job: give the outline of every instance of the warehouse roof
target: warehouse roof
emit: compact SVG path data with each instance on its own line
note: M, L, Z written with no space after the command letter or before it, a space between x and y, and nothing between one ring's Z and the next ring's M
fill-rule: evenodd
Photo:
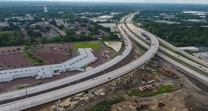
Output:
M4 78L6 79L8 75L8 77L14 76L16 76L12 78L19 77L26 77L34 75L43 76L41 77L46 77L47 74L49 78L51 74L52 75L54 70L60 70L65 71L66 69L73 70L77 70L82 68L82 66L88 65L88 64L97 60L97 57L94 56L91 51L93 50L91 48L87 48L83 49L78 49L79 55L62 63L58 64L49 65L39 66L29 67L25 68L21 68L6 70L1 70L0 73L0 81L1 83L1 79Z

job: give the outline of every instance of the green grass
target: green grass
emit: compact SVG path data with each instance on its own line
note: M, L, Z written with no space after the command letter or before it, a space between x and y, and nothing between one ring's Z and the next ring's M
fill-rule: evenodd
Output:
M162 46L162 47L167 49L174 53L175 53L189 60L198 64L205 67L208 67L204 65L188 57L181 53L170 48L161 43L160 42L160 46Z
M208 77L208 74L205 72L187 63L183 61L182 61L175 57L171 55L160 50L160 52L169 57L175 61L193 70L194 71L195 71L203 75Z
M111 109L111 105L119 103L125 101L125 98L122 96L118 96L109 100L104 101L100 103L99 103L91 108L86 111L110 111Z
M139 43L133 39L132 39L136 45L144 51L145 51L149 50L147 48L143 46Z
M181 56L189 60L198 64L202 66L206 67L208 67L192 59L177 51L176 51L173 49L169 47L168 47L160 42L160 46L167 49L168 50ZM130 30L133 34L137 36L134 32ZM127 28L129 29L128 26ZM138 26L137 25L137 27L138 27Z
M42 84L42 82L38 82L38 83L31 85L24 85L26 86L22 85L18 85L16 89L18 90L30 87Z
M27 51L24 51L22 54L26 57L30 59L35 65L42 65L40 64L44 61L43 60L42 58L35 58L32 54Z
M160 50L161 52L169 57L174 60L180 63L181 64L182 64L192 69L193 70L198 72L199 73L205 75L203 76L208 76L208 74L205 72L195 67L193 67L193 66L189 64L184 62L185 61L182 61L177 58L176 58L169 54ZM179 52L172 49L173 48L168 47L165 45L161 43L160 42L160 46L166 48L166 49L172 51L170 52L176 53L176 54L181 56L185 58L198 64L205 67L208 67L190 58ZM137 36L134 32L130 30L133 34ZM127 26L126 27L129 29Z
M113 28L114 30L117 29L118 29L115 25Z
M101 50L101 45L97 42L77 42L73 44L76 49L81 48L92 48L94 50Z
M178 90L171 85L162 85L164 86L160 86L154 87L156 88L150 91L141 92L139 89L136 89L132 90L128 93L126 94L129 96L134 96L147 97L156 95L166 93L172 92Z

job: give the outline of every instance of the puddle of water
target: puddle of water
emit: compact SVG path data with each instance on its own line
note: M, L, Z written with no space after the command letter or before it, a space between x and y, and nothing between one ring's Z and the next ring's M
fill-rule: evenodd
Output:
M104 42L107 46L112 48L117 52L119 52L120 48L121 50L122 42Z

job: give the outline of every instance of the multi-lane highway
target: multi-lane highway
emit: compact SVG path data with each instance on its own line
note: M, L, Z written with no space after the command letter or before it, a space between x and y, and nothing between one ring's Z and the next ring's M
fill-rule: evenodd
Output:
M139 58L132 62L120 68L101 76L97 77L93 79L82 82L74 85L57 90L46 93L32 97L13 102L6 104L0 105L0 110L7 111L23 110L29 108L36 106L53 101L67 96L72 95L85 90L95 87L112 80L117 78L137 68L143 64L151 59L156 53L159 47L159 43L156 37L150 37L151 45L148 51L143 55ZM121 33L125 34L122 28L118 28L121 30ZM129 42L127 37L124 41L128 41L131 45L130 40Z
M144 33L148 36L150 37L154 37L158 39L160 37L154 36L156 35L149 33L151 32L146 31L135 26L130 22L132 19L134 15L134 14L130 16L125 20L129 22L127 23L126 24L125 30L127 30L129 31L127 31L129 35L133 35L131 37L136 41L138 42L145 47L148 48L148 45L142 41L145 41L147 38L141 35L142 31ZM187 67L165 55L159 51L158 53L157 51L157 55L161 57L174 65L180 69L184 70L185 71L191 76L197 79L206 84L208 84L208 78L205 76L195 71L194 70ZM207 68L200 65L183 57L180 56L168 50L163 48L164 47L160 47L159 49L171 55L171 56L175 56L176 58L185 62L188 63L188 64L193 66L206 72L207 72ZM135 36L131 31L132 31L137 34L140 36L136 37ZM128 28L132 30L128 30ZM140 37L140 39L137 38ZM141 39L143 40L140 40ZM200 68L201 67L203 68Z
M140 29L131 23L127 24L127 25L134 33L139 34L140 37L143 37L144 40L145 38L141 33L149 34L149 35L157 37L157 38L159 41L161 43L165 45L176 52L179 52L184 55L188 57L189 58L191 58L189 59L185 58L185 57L179 55L162 47L160 47L160 50L164 51L182 61L184 61L189 64L196 68L205 72L208 73L208 63L202 60L200 60L200 59L189 54L184 51L179 49L171 44L162 39L151 33L145 30L141 29ZM127 17L127 21L131 21L133 17L136 14L132 14L128 19ZM192 59L191 61L190 59ZM194 62L195 61L197 62ZM201 64L198 64L199 63Z
M136 26L131 23L127 24L127 25L134 33L139 34L142 38L143 36L143 40L145 38L141 33L149 34L149 35L157 37L158 40L162 43L169 47L175 51L185 52L181 50L180 50L174 46L158 37L155 35L145 30L137 28ZM208 68L196 63L197 62L194 62L184 57L177 54L162 47L160 47L160 51L161 50L168 53L169 54L173 56L182 61L184 61L189 64L196 68L205 72L208 73ZM207 63L205 61L201 62L203 60L197 59L192 59L195 60L200 63L201 63L206 66L207 66ZM131 21L134 15L133 13L131 16L127 18L127 21ZM188 55L190 55L189 53Z
M132 49L132 44L130 40L128 38L123 31L121 31L121 35L124 39L125 45L126 46L124 52L120 55L117 56L113 59L108 62L101 65L97 67L96 67L92 70L84 72L62 79L54 81L40 85L32 87L25 89L18 90L10 92L0 94L0 101L4 101L13 99L18 98L25 96L31 95L50 90L73 82L79 81L88 77L92 76L109 68L117 64L127 57L130 53ZM119 30L121 30L121 25L118 26Z
M126 23L126 25L122 24L119 24L118 27L121 33L124 38L125 45L125 49L123 53L106 63L97 67L92 70L77 74L73 76L47 83L38 86L27 88L27 90L24 89L16 91L0 94L0 101L3 101L11 99L17 98L28 95L35 94L46 91L74 82L87 78L111 67L115 65L120 62L129 55L132 49L132 44L127 36L129 36L137 42L149 50L139 58L132 62L122 67L110 72L100 76L66 87L44 93L24 99L12 102L6 104L0 105L0 111L11 111L22 110L43 104L60 99L89 89L93 88L102 84L108 82L132 71L151 59L156 54L176 66L176 67L185 71L191 76L207 84L208 84L208 78L174 60L169 57L161 52L157 52L159 49L164 52L169 54L174 57L187 63L205 72L208 72L208 64L205 62L195 58L195 57L191 56L183 51L179 50L174 46L145 30L139 28L135 26L131 23L132 19L135 14L124 17L121 21L121 23ZM176 54L164 48L159 46L159 41L174 50L178 51L187 56L193 60L198 62L204 65L204 67L190 60ZM150 40L149 44L145 43L146 40ZM146 36L143 36L142 33L146 33ZM134 33L130 32L133 31Z

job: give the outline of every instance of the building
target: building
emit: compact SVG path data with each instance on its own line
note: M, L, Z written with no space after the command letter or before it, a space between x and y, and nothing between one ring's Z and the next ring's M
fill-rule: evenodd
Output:
M0 27L5 27L10 25L6 22L0 22Z
M31 77L35 77L38 79L53 77L53 75L59 73L69 71L79 70L80 71L84 71L85 68L89 65L93 63L97 60L97 57L94 56L91 48L87 48L83 49L78 49L79 54L80 55L69 60L59 64L47 65L41 66L29 67L25 68L21 68L6 70L1 70L0 73L0 82L4 82L13 80L18 78Z
M45 5L44 7L44 13L47 13L48 11L47 7Z
M199 48L195 47L179 47L178 49L186 51L197 52L199 52Z
M63 36L67 36L67 34L66 33L55 26L53 25L50 26L61 35Z

